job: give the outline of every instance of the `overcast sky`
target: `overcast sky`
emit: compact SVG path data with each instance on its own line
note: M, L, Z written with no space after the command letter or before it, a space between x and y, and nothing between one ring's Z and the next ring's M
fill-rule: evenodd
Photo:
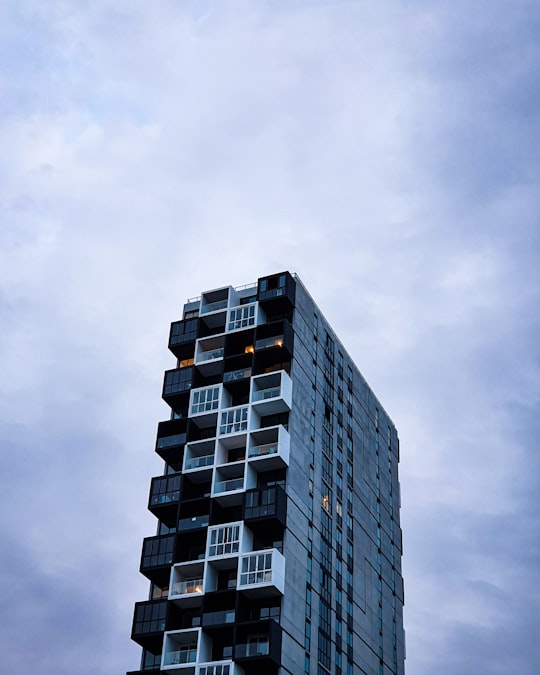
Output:
M400 436L408 675L536 675L540 672L539 345L540 6L536 0L333 0L199 0L4 0L0 7L0 488L3 504L0 516L0 669L7 675L25 675L37 665L40 675L113 675L138 668L140 649L129 640L134 602L146 598L147 583L138 571L142 537L154 534L156 521L146 510L150 476L161 473L162 463L153 452L156 426L169 412L160 398L163 370L175 365L166 348L169 322L180 318L184 299L225 284L241 285L286 268L299 274L396 423Z

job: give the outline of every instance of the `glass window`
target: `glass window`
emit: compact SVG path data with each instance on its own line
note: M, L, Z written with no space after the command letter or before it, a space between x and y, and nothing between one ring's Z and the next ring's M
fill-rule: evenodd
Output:
M215 410L219 407L219 398L220 386L216 386L193 391L193 400L191 410L192 415L198 414Z
M231 409L225 411L221 413L221 420L219 432L221 434L228 434L247 430L247 426L248 406L243 406L243 407Z
M242 329L255 325L255 304L244 305L230 310L228 325L228 330L230 331Z
M272 582L272 553L259 553L247 556L242 559L242 563L240 579L240 585Z
M239 525L231 525L216 528L210 531L210 535L209 556L215 556L234 553L237 553L239 549L239 541L240 529Z

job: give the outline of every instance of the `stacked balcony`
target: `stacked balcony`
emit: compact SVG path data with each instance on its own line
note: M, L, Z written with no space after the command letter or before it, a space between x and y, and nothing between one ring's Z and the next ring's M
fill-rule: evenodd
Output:
M176 474L171 476L161 476L152 478L148 508L158 519L169 527L173 527L175 522L180 500L180 474Z
M172 567L169 591L169 599L173 601L178 605L182 607L189 607L200 606L204 585L204 561L197 561L178 564Z

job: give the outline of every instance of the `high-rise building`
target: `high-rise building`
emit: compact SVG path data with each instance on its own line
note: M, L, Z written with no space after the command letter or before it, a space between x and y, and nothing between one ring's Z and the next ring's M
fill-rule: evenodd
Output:
M399 445L396 428L299 279L287 272L260 278L255 284L238 288L226 287L206 292L184 304L183 318L171 324L169 348L177 359L176 367L165 372L163 398L171 409L170 419L159 423L155 450L165 463L163 475L152 478L148 507L158 520L156 535L144 539L140 570L150 581L149 599L135 604L132 637L143 649L140 670L128 674L171 671L180 675L402 675L404 671L403 594L401 563L400 496L398 478Z

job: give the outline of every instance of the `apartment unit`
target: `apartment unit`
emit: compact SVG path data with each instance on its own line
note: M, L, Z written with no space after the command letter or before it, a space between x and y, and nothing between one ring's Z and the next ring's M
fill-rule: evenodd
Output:
M143 541L140 571L149 581L149 599L136 603L131 638L142 647L141 669L130 673L193 675L404 675L403 589L401 562L400 496L398 478L399 445L396 428L297 276L285 272L259 278L256 283L238 288L227 286L206 292L184 304L182 319L171 324L169 347L176 360L175 367L165 372L162 397L171 408L170 418L159 423L155 450L164 462L163 474L152 478L148 507L157 519L157 533Z

